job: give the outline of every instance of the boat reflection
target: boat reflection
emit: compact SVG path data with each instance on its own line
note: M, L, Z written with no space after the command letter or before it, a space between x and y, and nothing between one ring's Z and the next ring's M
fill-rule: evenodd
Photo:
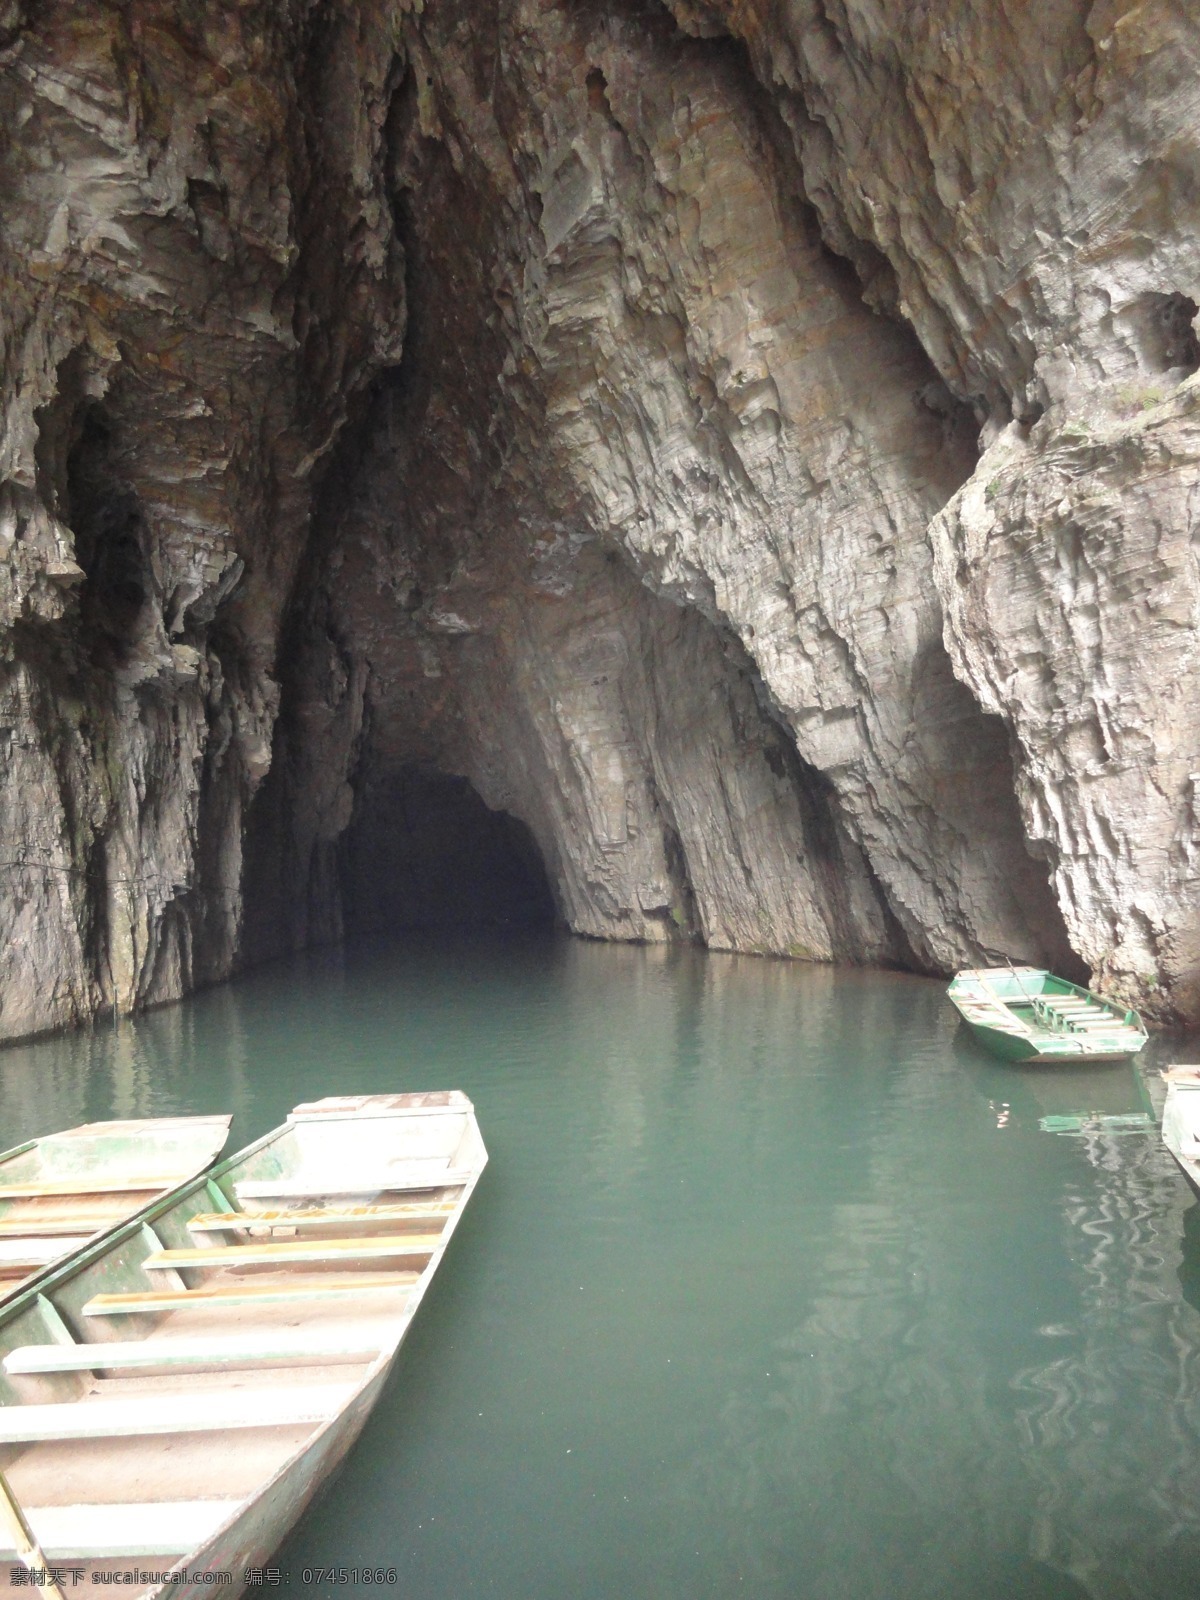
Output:
M1183 1219L1182 1238L1182 1253L1177 1272L1177 1276L1183 1300L1196 1311L1200 1313L1200 1200L1187 1209Z
M1074 1326L1042 1330L1073 1341L1056 1359L1028 1366L1014 1376L1013 1389L1023 1400L1016 1418L1023 1462L1039 1490L1029 1549L1036 1559L1070 1575L1094 1600L1154 1600L1193 1593L1200 1552L1200 1364L1196 1352L1200 1277L1185 1268L1189 1253L1200 1261L1200 1233L1186 1187L1161 1144L1153 1117L1145 1111L1051 1115L1049 1131L1074 1134L1094 1177L1064 1186L1060 1212L1080 1302Z

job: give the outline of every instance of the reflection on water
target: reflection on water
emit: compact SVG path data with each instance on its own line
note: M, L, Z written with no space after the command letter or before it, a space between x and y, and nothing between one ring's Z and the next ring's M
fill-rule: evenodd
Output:
M1193 1204L1184 1217L1182 1250L1177 1273L1180 1292L1184 1301L1196 1311L1200 1313L1200 1204Z
M1014 1377L1014 1387L1029 1394L1019 1416L1026 1466L1041 1488L1032 1541L1043 1559L1072 1574L1089 1594L1114 1599L1197 1593L1196 1561L1200 1551L1200 1466L1197 1431L1200 1420L1195 1311L1178 1293L1182 1211L1191 1204L1179 1171L1154 1134L1141 1141L1097 1129L1083 1140L1089 1175L1064 1191L1061 1206L1067 1257L1079 1294L1080 1315L1060 1358L1027 1369Z
M387 1392L350 1464L280 1555L283 1565L396 1564L407 1600L485 1593L503 1598L773 1596L783 1600L1183 1600L1200 1570L1200 1229L1189 1191L1146 1120L1145 1068L1014 1069L976 1053L932 982L747 959L553 941L504 946L445 942L323 957L269 971L120 1029L0 1053L6 1139L102 1115L233 1109L238 1143L276 1123L293 1102L332 1090L461 1086L475 1098L493 1162Z

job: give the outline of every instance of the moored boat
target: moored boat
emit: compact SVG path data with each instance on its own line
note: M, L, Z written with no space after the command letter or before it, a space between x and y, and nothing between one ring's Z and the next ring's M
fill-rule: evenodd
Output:
M946 993L977 1040L993 1054L1012 1062L1065 1063L1117 1061L1128 1059L1142 1049L1149 1035L1137 1012L1041 969L1008 966L997 968L964 970L957 974Z
M209 1166L224 1146L232 1118L222 1115L111 1121L88 1124L31 1140L0 1154L0 1301L16 1292L34 1274L75 1251Z
M1180 1064L1164 1071L1162 1075L1167 1087L1162 1126L1163 1142L1174 1157L1193 1186L1200 1192L1200 1066Z
M12 1509L5 1559L71 1569L85 1585L120 1583L124 1594L234 1597L254 1581L320 1484L344 1457L368 1415L487 1160L470 1100L451 1092L332 1098L295 1108L285 1124L51 1272L0 1310L0 1492L6 1485Z

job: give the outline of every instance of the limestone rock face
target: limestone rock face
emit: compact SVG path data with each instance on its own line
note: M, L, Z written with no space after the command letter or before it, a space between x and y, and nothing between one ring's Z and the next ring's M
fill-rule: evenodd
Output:
M895 14L861 0L794 0L790 5L721 0L674 7L682 25L703 34L727 28L747 44L758 76L787 120L806 188L831 246L855 262L870 301L905 318L953 391L975 399L987 448L972 478L929 530L953 669L984 710L1002 717L1013 740L1023 832L1048 862L1072 945L1105 984L1155 1013L1200 1017L1194 786L1200 728L1189 683L1196 667L1197 571L1194 560L1199 345L1193 325L1200 293L1197 241L1200 29L1194 8L1174 1L1026 6L1003 0L973 0L946 10L910 6Z
M372 862L395 860L396 799L423 773L459 777L530 831L563 921L580 933L943 970L1010 957L1082 971L1161 1016L1200 1017L1200 940L1194 860L1200 737L1190 684L1200 599L1192 542L1196 450L1200 28L1184 2L883 8L866 0L525 0L215 5L196 13L136 0L123 6L40 5L5 22L0 110L0 551L2 678L0 1036L172 997L251 958L347 932Z
M214 6L180 16L174 7L47 5L4 35L0 171L0 391L0 682L5 758L0 774L0 1035L11 1036L178 995L195 982L227 974L238 948L245 811L269 764L280 690L274 676L279 628L307 531L310 477L365 376L401 348L404 279L379 178L380 110L393 58L386 30L321 19L313 8ZM306 249L310 234L338 236L339 251Z

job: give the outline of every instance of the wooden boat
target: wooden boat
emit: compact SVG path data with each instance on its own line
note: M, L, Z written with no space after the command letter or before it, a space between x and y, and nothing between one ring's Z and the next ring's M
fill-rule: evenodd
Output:
M1163 1141L1195 1188L1200 1192L1200 1065L1177 1065L1163 1072L1162 1076L1168 1086L1162 1128Z
M226 1115L114 1121L89 1124L31 1140L0 1155L0 1303L49 1264L66 1256L210 1165L226 1142L231 1118Z
M1064 1063L1119 1061L1133 1056L1145 1045L1148 1034L1137 1013L1039 968L1008 967L959 971L947 991L950 999L978 1041L993 1054L1013 1062Z
M123 1594L233 1597L253 1580L362 1427L487 1160L470 1101L458 1092L330 1098L295 1108L285 1124L40 1279L0 1311L0 1492L7 1484L10 1534L0 1559L72 1569L85 1585L119 1582Z

